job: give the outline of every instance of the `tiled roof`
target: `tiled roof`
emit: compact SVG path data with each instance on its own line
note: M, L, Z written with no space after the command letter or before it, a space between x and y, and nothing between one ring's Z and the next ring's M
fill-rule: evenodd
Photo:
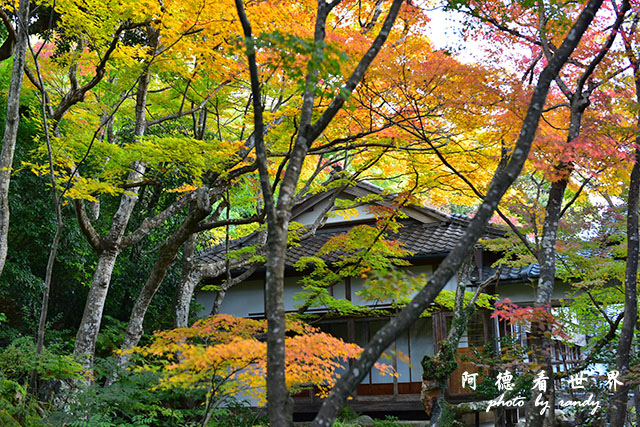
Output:
M503 282L507 281L516 282L524 282L533 279L539 278L540 270L540 266L537 264L532 264L527 266L511 267L503 266L502 269L499 280ZM482 271L482 280L486 279L492 276L497 269L497 267L483 266ZM476 282L480 281L477 268L472 273L471 281Z
M462 235L468 223L468 219L458 217L450 218L446 221L430 223L423 223L412 219L400 221L403 225L398 232L389 234L386 240L396 240L402 242L402 248L413 253L413 257L444 256L451 250ZM302 256L315 256L330 238L345 233L355 225L344 225L338 226L327 226L318 230L314 236L304 240L298 245L290 247L287 251L287 266L290 267L298 261ZM224 261L225 244L221 244L204 251L196 257L197 262L210 263ZM235 250L247 245L255 244L257 240L257 233L230 243L230 250ZM501 230L491 227L482 238L494 238L504 235ZM322 257L328 263L339 261L341 254L335 252Z
M225 257L224 256L226 245L224 244L219 244L203 250L195 255L195 262L204 264L215 263L224 261ZM236 239L230 242L229 246L229 250L232 251L240 249L243 247L256 244L258 235L256 232L242 238Z

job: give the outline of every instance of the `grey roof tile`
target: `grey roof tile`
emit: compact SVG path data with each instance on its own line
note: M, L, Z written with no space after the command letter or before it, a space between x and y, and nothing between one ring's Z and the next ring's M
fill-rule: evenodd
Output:
M411 219L400 221L402 225L398 232L389 234L386 240L396 240L401 242L402 248L413 253L413 257L444 255L450 251L462 235L467 225L469 220L461 217L449 218L448 220L432 223L424 223ZM346 233L356 225L344 225L337 226L327 226L317 231L315 235L287 249L287 266L292 267L302 256L315 256L330 238ZM225 244L220 244L204 251L197 255L196 260L201 263L211 263L224 261ZM230 250L236 250L244 246L257 243L257 233L241 239L235 240L230 243ZM503 235L503 231L491 226L482 238L494 238ZM328 264L340 260L340 253L335 252L321 256ZM372 221L369 225L373 225Z
M499 280L502 281L514 281L521 282L539 278L540 270L540 266L537 264L533 264L526 266L519 266L515 267L507 266L503 266L502 269ZM498 267L483 266L482 271L482 278L485 279L491 277L496 271ZM476 282L480 281L477 268L472 273L471 281Z

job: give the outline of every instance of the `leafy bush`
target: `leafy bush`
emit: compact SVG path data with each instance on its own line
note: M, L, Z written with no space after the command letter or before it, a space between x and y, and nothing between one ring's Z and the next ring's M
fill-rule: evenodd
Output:
M51 379L63 380L74 379L80 379L83 369L71 356L55 354L44 348L40 355L36 355L35 344L31 338L27 337L21 337L12 342L9 346L0 352L0 374L7 379L15 381L24 385L28 382L29 375L34 372L42 379L46 380Z
M96 375L95 382L81 392L72 394L68 404L52 416L50 420L54 425L84 426L121 426L182 427L199 425L203 415L203 408L198 404L204 400L204 391L194 390L188 391L178 388L164 390L157 388L160 374L148 371L139 372L129 371L121 371L118 380L108 386L104 385L107 378L114 372L115 366L113 359L96 359L95 363Z
M374 420L374 427L397 427L402 425L398 423L399 419L398 417L390 416L386 416L384 420Z
M237 401L232 403L227 407L216 409L207 425L209 427L251 427L261 425L268 426L268 418L263 411L253 409L247 406L247 402L241 402Z
M5 379L0 376L0 425L8 427L21 426L21 425L34 426L44 425L41 415L45 411L36 400L32 396L28 394L26 388L14 381Z

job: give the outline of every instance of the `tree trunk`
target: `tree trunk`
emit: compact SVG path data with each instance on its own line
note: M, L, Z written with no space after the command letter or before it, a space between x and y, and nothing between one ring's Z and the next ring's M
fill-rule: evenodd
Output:
M195 231L197 224L212 211L207 188L200 188L197 198L193 203L193 209L178 229L174 231L166 243L160 248L158 256L150 274L141 291L132 310L130 318L121 350L127 350L137 345L143 334L143 323L146 312L153 298L160 286L169 268L173 263L180 248ZM121 367L128 363L131 354L125 353L117 356L117 364Z
M176 291L175 317L174 324L175 328L186 328L188 324L190 305L194 290L200 279L199 269L195 265L193 261L196 245L196 234L192 234L184 245L183 251L182 274L181 281Z
M92 365L96 342L100 327L102 315L115 262L122 250L120 244L135 205L137 200L137 189L133 189L126 194L122 194L120 206L113 218L112 226L109 235L101 241L105 248L98 255L98 262L87 298L82 319L76 337L76 341L74 349L74 355L86 369L90 369ZM145 168L142 164L133 164L134 171L129 174L129 180L141 179Z
M563 178L553 183L549 195L543 229L540 254L540 276L536 293L536 306L549 310L555 281L555 267L556 237L564 193L567 185L567 180ZM527 427L542 427L545 419L545 412L541 413L535 404L539 399L550 402L553 391L553 371L551 367L551 353L547 350L551 345L551 339L545 335L546 326L533 323L531 331L530 340L534 359L546 372L549 377L546 390L542 392L537 389L533 391L527 415ZM550 406L547 416L553 417L553 407Z
M428 372L435 372L435 376L431 374L427 377L423 372L423 379L422 390L432 392L426 394L433 404L433 411L430 415L431 426L443 426L456 415L444 398L448 380L451 374L457 367L457 363L449 363L455 360L455 355L462 337L467 329L469 320L476 310L476 303L477 299L490 283L496 281L499 277L501 269L479 285L466 307L464 306L466 287L470 281L473 265L472 257L461 265L458 274L458 284L456 290L453 319L445 341L440 344L440 348L435 356L425 356L422 363L425 368L425 363L429 363L432 368ZM426 410L428 405L424 400Z
M182 242L173 242L170 244L165 244L160 250L151 272L140 293L131 312L130 318L121 349L123 350L132 348L138 343L143 334L143 323L146 312L151 302L153 297L159 288L169 268L175 259ZM124 354L117 357L118 365L122 366L127 363L129 359L129 355Z
M436 381L438 393L434 390L431 394L432 398L438 395L433 404L433 410L430 416L430 425L436 427L441 425L444 411L448 411L444 397L447 386L447 382L451 373L457 368L457 363L451 363L455 361L455 355L459 342L467 327L468 320L473 311L474 302L470 302L468 306L469 310L465 310L464 305L464 299L466 290L466 286L470 279L472 262L470 257L460 266L457 276L457 283L453 314L451 325L444 342L439 343L440 348L434 357L425 356L422 363L424 368L425 363L429 363L436 367L435 371L436 375L426 377L427 373L423 373L423 390L427 385L432 385L434 380ZM435 361L443 361L450 363L444 368L441 363Z
M637 322L637 283L639 248L640 241L638 225L639 217L638 213L640 193L640 146L636 146L636 157L630 179L627 214L627 256L625 276L625 295L624 318L616 356L616 370L621 374L623 385L619 386L614 396L610 420L610 426L615 427L624 427L627 410L628 393L630 389L629 379L624 380L629 371L629 364L631 348L634 337L634 329ZM636 140L636 144L640 144L640 136Z
M577 45L602 4L602 0L590 0L580 15L564 40L540 75L529 105L518 140L508 164L494 176L481 206L460 239L449 254L436 270L425 286L397 316L375 334L360 356L347 372L343 374L324 401L311 426L315 427L328 427L332 424L345 401L376 361L384 350L389 345L418 318L449 280L474 246L492 215L503 195L520 173L527 157L535 134L550 85Z
M74 351L75 358L88 370L92 367L96 341L100 327L104 306L106 299L111 275L119 252L115 249L109 249L99 254L98 261L86 302L84 311L80 326L76 336Z
M121 196L119 207L112 219L111 227L108 235L100 239L98 251L98 262L86 302L82 319L76 337L76 342L74 348L74 356L87 370L92 367L96 341L98 335L111 277L116 260L122 250L120 246L134 208L137 202L139 187L131 188ZM146 127L146 109L148 88L150 80L149 72L145 72L139 81L136 97L136 112L135 137L143 137ZM131 167L132 171L128 175L128 182L134 182L140 180L145 172L145 165L140 162L135 162ZM157 32L155 40L157 44Z
M570 164L562 163L556 166L556 170L561 174L560 178L552 183L547 202L543 227L540 251L540 276L536 290L536 297L535 306L549 311L555 283L555 260L558 225L562 215L562 205L569 178L574 166ZM549 378L546 391L542 392L537 389L533 390L527 417L527 427L542 427L545 423L545 418L550 421L555 419L553 400L555 395L551 354L549 350L552 344L551 339L546 332L546 325L533 323L531 331L531 343L534 359L546 372ZM580 134L582 120L584 112L589 104L588 94L584 95L578 87L571 101L571 108L570 125L567 140L567 145L571 144ZM545 414L536 409L535 401L549 401L549 411ZM553 420L546 423L553 425Z
M7 240L10 219L9 204L9 189L12 170L12 166L15 149L20 118L20 97L24 71L28 34L27 24L29 20L29 0L20 0L18 15L18 22L12 74L8 93L6 121L2 149L0 153L0 274L2 273L6 259L8 249Z
M270 425L288 426L292 424L293 401L286 386L285 377L285 334L286 330L284 296L284 271L287 240L288 218L279 223L269 220L266 251L265 308L268 329L267 340L267 397Z
M43 349L50 292L51 288L53 269L60 240L64 226L62 218L61 205L61 201L58 196L57 185L54 168L54 161L50 135L49 123L46 105L46 92L42 90L40 102L43 124L48 155L49 171L51 182L51 193L54 205L54 209L56 217L56 229L51 247L45 272L44 289L42 298L40 318L36 338L36 354L41 354ZM37 59L35 59L35 63L38 79L42 88L44 88L44 84Z

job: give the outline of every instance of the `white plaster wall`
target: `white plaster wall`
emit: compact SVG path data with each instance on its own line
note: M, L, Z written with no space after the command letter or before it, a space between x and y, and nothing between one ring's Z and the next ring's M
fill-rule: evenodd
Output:
M303 302L294 299L295 295L303 292L302 283L298 283L302 279L299 275L294 277L285 277L284 284L284 292L285 310L296 310ZM343 281L334 286L334 297L340 299L340 298L345 299L345 283Z
M372 218L374 217L364 205L348 210L349 215L345 215L340 213L335 213L330 216L327 221L327 224L342 222L352 220L359 220ZM325 211L330 202L329 200L324 200L313 207L313 209L305 212L293 219L296 222L306 225L314 223L320 214Z
M500 300L507 298L513 302L518 304L523 303L531 303L535 301L535 283L528 281L530 282L520 283L500 284L495 288ZM572 285L558 281L554 285L554 290L552 296L553 301L565 298L570 298L572 293L575 291L571 286Z
M334 337L342 339L345 342L349 342L348 337L347 326L347 322L345 321L343 322L335 323L328 325L321 326L320 329L334 336ZM340 363L341 367L336 369L336 377L338 377L344 373L349 369L349 362L345 361Z
M247 317L252 313L260 313L264 312L264 298L263 281L257 280L240 283L229 290L226 294L221 307L221 313L230 314L239 317ZM201 291L196 293L196 301L205 307L202 311L198 313L198 317L205 317L210 313L215 297L216 293L211 291Z
M374 301L368 301L364 299L358 294L364 287L366 280L360 277L351 278L351 300L355 305L362 306L367 305L374 304ZM376 303L383 304L390 302L388 301L384 301L380 302L376 302Z
M432 323L432 318L420 318L409 330L401 335L396 342L387 348L384 354L393 357L394 348L397 355L397 362L398 382L417 382L421 380L422 372L421 361L424 355L433 355L434 351ZM356 344L364 347L378 330L386 324L387 320L360 320L355 323ZM375 368L364 378L363 383L369 383L369 375L372 383L393 383L393 377L386 375L381 375L379 371ZM394 360L383 356L378 361L378 363L392 365ZM404 362L408 357L409 363Z
M446 290L450 290L455 291L457 286L457 275L454 274L446 284L443 289Z
M364 323L364 321L355 321L355 343L361 347L364 348L369 341L369 336L368 332L367 327ZM362 380L362 384L368 384L370 381L370 376L368 373Z
M334 298L339 299L346 299L346 285L344 281L341 282L333 286L333 294Z
M388 304L392 302L391 300L387 300L380 302L367 301L357 294L357 292L362 290L367 280L359 277L351 278L351 290L352 302L356 305L370 305L375 303L380 304ZM424 273L425 283L433 272L433 266L429 265L425 265L421 266L414 266L404 269L415 276L423 275ZM457 281L455 276L445 285L445 289L455 290ZM415 296L419 290L416 290L410 297Z
M294 301L293 298L294 295L302 291L301 285L298 285L298 277L285 277L284 282L284 294L285 310L294 310L295 306L300 304L300 302Z
M424 355L434 355L433 326L432 317L427 318L419 318L411 327L409 332L410 344L411 378L412 382L421 381L422 373L421 361Z
M378 383L393 383L393 377L389 375L382 375L379 370L373 368L371 371L371 383L375 384ZM392 344L386 349L376 363L387 365L393 365L393 355L394 345ZM372 320L368 322L369 324L369 339L371 339L377 331L383 327L387 322L387 320Z
M397 364L398 382L410 382L410 365L405 362L406 358L410 355L409 351L410 349L409 336L409 332L404 332L396 341L395 345L395 349L397 357Z

